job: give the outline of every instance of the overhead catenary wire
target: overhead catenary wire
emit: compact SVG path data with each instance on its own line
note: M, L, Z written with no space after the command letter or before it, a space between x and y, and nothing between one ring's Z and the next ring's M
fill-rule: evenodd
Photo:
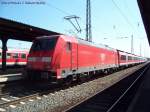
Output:
M47 2L46 5L51 8L53 8L59 12L65 15L72 15L72 14L67 12L67 11L62 10L62 9L57 7L52 4ZM83 31L86 32L86 27L82 28L84 27L80 28L82 31L83 33ZM84 21L80 18L80 19L81 22L79 23L84 24ZM92 29L96 29L93 25ZM93 2L93 1L94 0L90 1ZM78 23L77 22L77 24L78 24ZM100 31L99 30L99 32L100 32Z
M71 14L55 6L47 2L46 5L53 8L58 11L66 15L71 15Z
M132 24L131 24L129 20L120 8L116 3L114 0L112 0L112 2L117 9L120 13L129 26L134 30L132 31L136 31L136 30ZM131 36L131 53L135 52L134 51L133 42L133 33Z
M67 12L67 11L62 10L62 9L55 6L50 3L47 2L47 6L56 10L66 16L67 15L72 15L72 14ZM85 31L81 29L85 29L86 28L82 28L78 25L80 24L78 23L77 20L74 21L76 21L79 28L81 30L79 31L81 34L81 31ZM83 24L84 23L81 19L80 17L80 21L82 21L80 23Z
M69 21L71 23L78 33L81 33L81 28L77 20L77 19L81 18L75 15L70 15L72 16L65 16L64 19ZM73 22L72 19L75 19L76 24L77 24L77 28L76 26Z
M65 15L72 15L72 13L69 13L63 10L62 9L55 6L49 3L47 3L47 6L53 8L61 13ZM80 19L82 18L79 19L83 22L80 23L84 22Z
M127 3L126 0L124 0L124 4L129 13L130 17L135 18L134 14L130 12L132 12L130 9L130 8ZM137 25L136 28L138 35L138 37L141 33L139 30L140 23L141 25L142 23L141 24L139 19L136 24Z
M128 24L133 30L134 33L137 35L138 38L140 35L141 34L138 29L139 25L139 22L137 22L137 27L134 26L129 20L120 8L114 0L112 0L112 1L114 5L118 10ZM133 53L134 52L133 39L133 33L131 35L131 52ZM130 10L129 9L129 8L126 2L124 1L130 15L131 16L132 15ZM135 32L136 32L137 33L135 33ZM139 39L140 39L141 38L139 38Z
M134 26L133 26L127 17L120 8L114 0L112 0L112 2L119 12L126 22L133 30L135 30Z
M135 28L134 27L126 16L117 4L114 0L112 0L112 1L114 5L117 9L121 15L130 27L135 31ZM65 15L72 15L72 14L60 8L59 8L56 6L52 4L47 2L46 5L56 10ZM83 22L80 18L80 23L83 24L84 22L84 20ZM82 29L86 29L82 27L81 29ZM90 1L93 2L93 1L94 0ZM92 28L93 28L93 27L92 26ZM85 30L83 30L83 31L84 31Z

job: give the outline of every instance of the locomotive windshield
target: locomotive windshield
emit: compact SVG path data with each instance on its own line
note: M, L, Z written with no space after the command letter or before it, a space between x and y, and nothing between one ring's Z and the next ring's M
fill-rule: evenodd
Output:
M54 49L55 46L57 41L57 38L52 38L50 39L39 39L35 40L31 48L31 51L38 51L42 50L43 51L50 50Z

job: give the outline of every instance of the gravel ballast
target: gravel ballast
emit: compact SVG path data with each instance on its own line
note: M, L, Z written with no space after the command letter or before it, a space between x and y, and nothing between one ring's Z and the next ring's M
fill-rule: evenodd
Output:
M25 103L27 104L21 104L19 105L15 108L10 108L12 107L7 108L7 111L12 112L61 112L65 110L66 108L70 108L70 107L87 98L97 93L98 92L102 91L107 88L116 83L122 79L126 77L138 69L145 65L146 64L143 64L130 68L114 73L110 75L87 82L84 83L73 87L69 87L68 89L58 91L58 92L48 94L47 96L42 96L41 99L37 99L33 101L29 101Z

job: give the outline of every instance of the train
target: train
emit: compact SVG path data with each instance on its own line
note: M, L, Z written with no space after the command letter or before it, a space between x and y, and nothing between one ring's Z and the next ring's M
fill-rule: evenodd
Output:
M6 52L6 65L9 66L25 66L27 62L27 58L29 51L28 49L22 49L12 48L8 48L8 50ZM0 66L2 66L2 49L0 49Z
M50 81L56 81L63 80L66 82L74 81L75 80L80 79L85 76L96 73L97 71L101 71L106 72L116 70L116 69L130 66L145 62L146 62L147 59L143 57L129 53L109 47L109 46L98 44L94 44L96 43L86 41L82 39L66 35L55 35L51 36L46 36L38 37L34 40L29 53L27 61L27 77L32 80L37 79L42 79Z

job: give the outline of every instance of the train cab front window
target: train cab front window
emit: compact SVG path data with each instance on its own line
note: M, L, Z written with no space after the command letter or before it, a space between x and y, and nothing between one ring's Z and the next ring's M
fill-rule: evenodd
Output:
M54 49L55 46L57 41L57 38L45 38L47 39L43 38L44 39L40 38L42 39L38 39L34 41L32 47L31 46L31 51L45 51Z
M72 43L68 42L66 44L66 51L71 51L71 44Z

